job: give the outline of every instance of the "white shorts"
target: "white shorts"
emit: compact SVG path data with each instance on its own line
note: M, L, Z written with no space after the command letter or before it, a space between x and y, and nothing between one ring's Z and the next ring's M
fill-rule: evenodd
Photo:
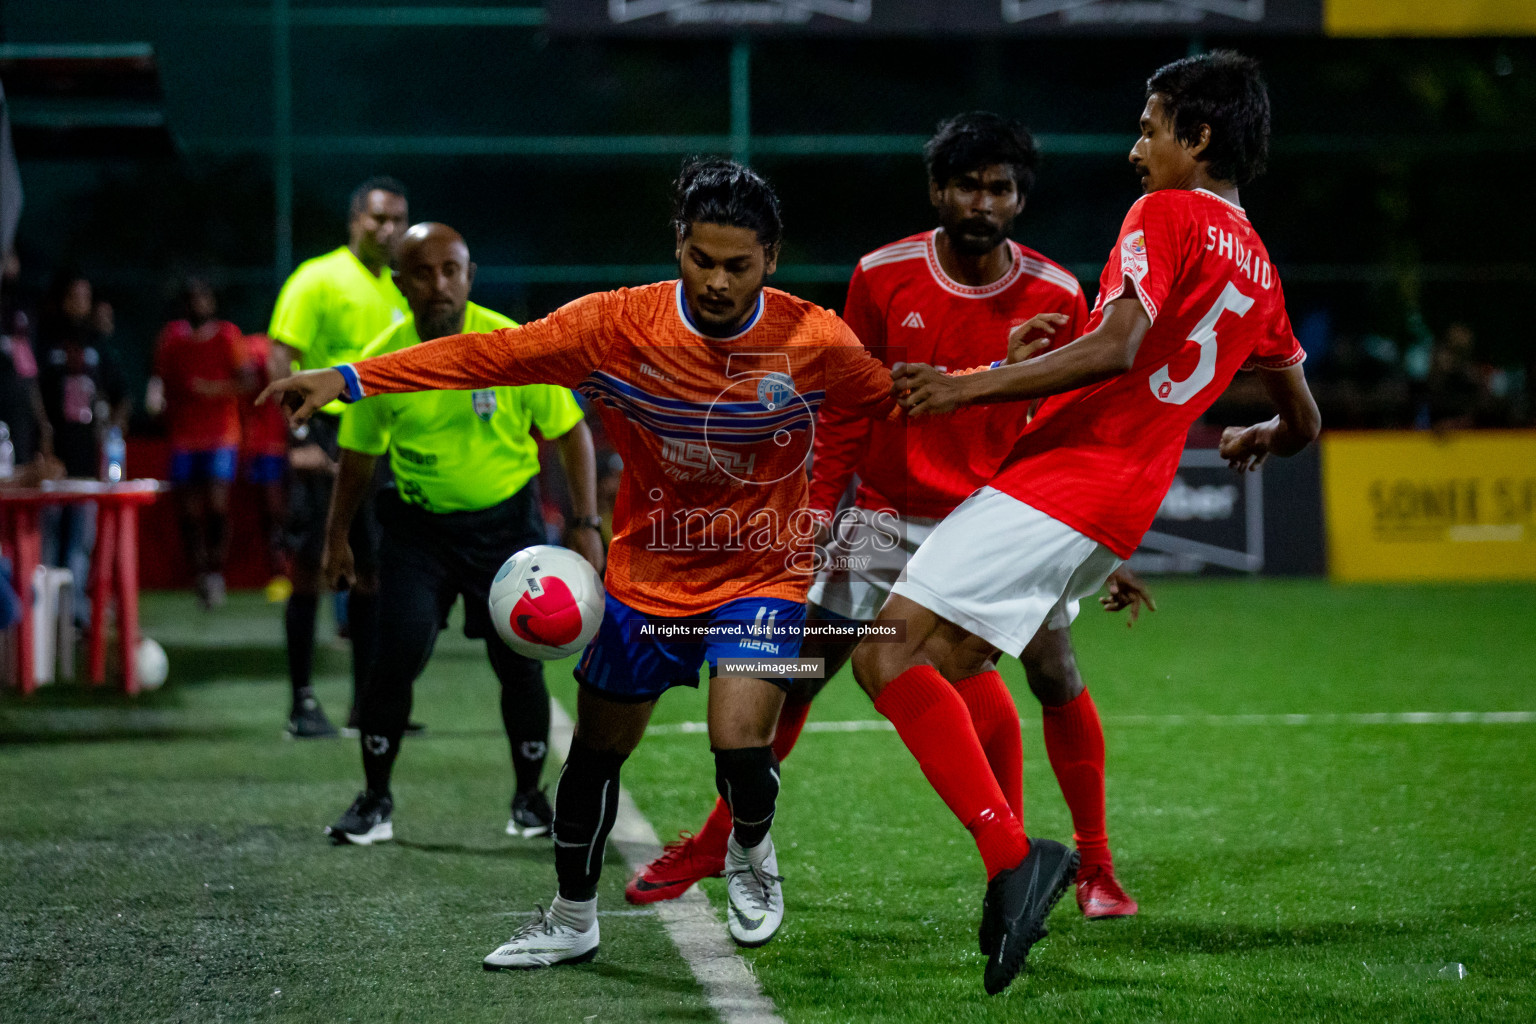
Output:
M865 622L875 619L912 555L938 525L938 519L899 516L889 511L876 512L853 505L840 513L834 522L833 536L825 550L827 562L818 574L808 594L808 603L848 619Z
M1044 622L1051 629L1067 628L1078 613L1080 600L1095 593L1121 561L1110 549L1019 500L990 487L982 487L947 516L915 553L892 591L919 604L1017 658Z

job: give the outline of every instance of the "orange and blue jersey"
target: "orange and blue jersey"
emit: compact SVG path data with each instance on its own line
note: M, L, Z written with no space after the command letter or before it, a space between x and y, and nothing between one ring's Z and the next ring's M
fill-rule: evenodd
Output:
M835 314L776 289L764 289L750 318L729 338L708 337L692 323L679 281L587 295L538 320L516 328L449 337L341 368L353 398L386 392L552 383L576 389L594 405L625 465L617 498L606 585L611 595L644 614L671 617L698 614L748 596L802 601L813 575L814 516L807 508L806 463L812 449L817 415L823 404L858 415L894 419L901 415L890 395L889 373Z

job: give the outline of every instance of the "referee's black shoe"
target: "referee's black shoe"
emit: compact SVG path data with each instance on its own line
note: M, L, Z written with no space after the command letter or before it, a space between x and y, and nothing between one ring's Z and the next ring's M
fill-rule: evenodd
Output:
M392 811L392 797L387 794L379 794L372 790L366 790L359 794L347 811L333 824L325 828L325 833L338 845L352 844L365 846L393 839L391 815Z
M318 700L309 688L301 690L294 703L286 729L291 737L298 739L334 738L339 734L325 714Z
M545 790L539 789L515 793L511 805L511 815L506 828L506 834L528 838L551 835L552 830L553 812Z
M1054 905L1072 884L1079 862L1078 852L1048 838L1031 840L1029 853L1018 867L1000 872L989 884L983 907L982 946L989 956L984 975L984 986L988 994L996 994L1008 987L1020 971L1033 944L1046 936L1045 921Z

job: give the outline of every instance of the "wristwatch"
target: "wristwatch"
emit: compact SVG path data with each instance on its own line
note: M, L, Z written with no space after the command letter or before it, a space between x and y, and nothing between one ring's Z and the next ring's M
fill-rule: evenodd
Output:
M592 528L601 531L603 521L601 516L593 515L589 516L569 516L566 520L566 529L571 530L579 528Z

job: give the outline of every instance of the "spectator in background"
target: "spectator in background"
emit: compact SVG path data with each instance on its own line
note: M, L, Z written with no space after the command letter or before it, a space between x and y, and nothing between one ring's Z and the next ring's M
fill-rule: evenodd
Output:
M22 299L19 286L20 262L14 250L6 257L0 283L0 361L6 364L3 371L7 393L3 400L8 413L4 419L14 446L17 468L22 466L32 457L21 454L29 451L53 460L53 437L37 384L38 368L33 341L34 318ZM21 413L24 406L30 409Z
M246 480L262 489L262 528L266 543L268 582L265 589L267 600L273 603L285 602L292 593L284 527L287 505L286 476L288 461L288 428L280 407L274 402L258 406L251 402L241 402L240 407L242 418L243 449ZM288 375L288 367L275 367L273 346L268 335L259 333L246 336L246 360L258 391L276 377Z
M189 277L180 289L183 317L166 324L159 336L146 404L150 414L165 414L171 442L170 480L174 486L184 547L200 604L205 608L220 607L225 601L224 568L227 560L229 495L236 471L240 437L240 402L254 394L255 376L250 372L244 336L235 324L217 318L217 300L207 282Z
M35 487L44 480L55 479L63 475L63 468L49 452L38 448L38 440L47 436L41 428L41 412L36 397L35 364L27 361L31 373L22 375L23 365L13 355L9 335L0 335L0 487ZM12 564L0 554L0 629L10 628L21 616L21 600L14 585Z
M38 368L30 341L31 320L18 300L19 261L13 252L6 259L0 290L0 424L4 429L0 445L0 485L32 487L44 480L56 479L64 475L63 467L53 455L51 430L44 412L37 384Z
M101 476L101 437L107 429L124 430L131 407L119 368L102 346L104 328L110 328L111 306L96 303L91 282L80 273L60 273L49 293L39 325L38 382L46 417L52 428L54 450L69 477L92 478ZM89 616L86 583L95 536L95 506L91 502L45 509L41 518L44 564L67 566L74 575L76 622L83 627Z
M1477 360L1474 331L1464 323L1454 323L1447 327L1433 348L1428 375L1422 390L1414 426L1436 430L1446 430L1506 426L1510 422L1508 397L1496 387L1502 372Z

